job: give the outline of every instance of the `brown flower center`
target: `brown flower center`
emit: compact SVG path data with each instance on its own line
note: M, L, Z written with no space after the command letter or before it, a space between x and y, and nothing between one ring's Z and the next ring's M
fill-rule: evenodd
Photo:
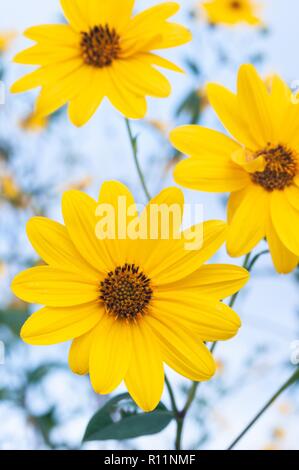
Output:
M256 153L255 157L257 158L263 156L266 164L264 170L260 172L256 172L251 175L252 181L270 192L274 190L282 190L291 185L297 173L297 155L290 149L282 145L277 145L277 146L267 148Z
M104 303L107 311L118 319L129 321L136 321L141 316L145 314L153 293L150 283L150 279L133 264L127 264L116 268L114 272L109 272L105 280L101 283L100 298Z
M95 67L102 68L111 65L114 60L118 58L121 50L120 45L120 37L114 28L110 28L107 24L104 26L96 26L90 29L89 32L81 32L81 40L80 44L84 61L88 65Z
M241 2L237 0L234 0L230 2L230 5L232 9L236 9L236 10L241 8L242 6Z

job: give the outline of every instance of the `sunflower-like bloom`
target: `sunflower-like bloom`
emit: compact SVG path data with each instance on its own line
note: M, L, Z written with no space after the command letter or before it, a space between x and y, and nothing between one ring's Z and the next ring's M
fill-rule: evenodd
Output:
M239 71L237 95L217 84L208 84L207 89L210 102L223 124L235 140L219 132L198 126L186 126L174 130L171 135L171 140L175 147L193 157L179 163L175 170L175 180L184 186L204 191L219 192L231 192L228 205L228 218L229 224L227 246L230 255L237 257L248 253L266 236L276 270L281 273L291 272L298 265L299 248L299 104L286 84L277 76L272 77L271 83L264 83L252 65L243 65Z
M65 15L70 24L36 26L28 29L24 34L28 38L38 43L32 47L19 53L14 62L41 66L37 70L20 79L12 87L12 92L21 92L37 87L41 87L41 92L37 101L36 112L42 115L48 115L69 102L69 116L74 125L80 126L86 123L98 108L105 97L127 118L143 118L147 109L146 96L167 97L171 91L170 83L155 67L160 67L179 72L183 72L179 67L152 52L157 50L175 47L190 41L191 35L187 29L180 25L166 21L178 11L179 5L174 2L162 3L132 17L134 0L60 0Z
M259 8L257 4L252 0L212 0L205 2L201 5L209 20L211 24L216 24L235 25L241 23L246 23L252 25L256 25L261 24L261 19L257 16Z
M240 327L240 320L236 313L220 300L239 290L248 280L248 272L242 268L230 265L204 264L224 242L226 234L226 224L220 221L210 221L203 224L203 244L200 250L186 250L183 237L162 237L159 228L157 237L127 237L123 234L115 238L100 236L97 229L100 220L96 215L100 207L114 207L115 226L124 213L119 208L119 200L128 207L125 224L144 221L153 207L160 208L183 207L183 195L178 188L170 188L163 191L139 214L131 194L126 187L117 182L107 182L102 185L98 202L81 192L72 190L64 194L62 207L65 226L44 218L34 218L29 221L27 233L34 248L48 265L31 268L15 277L12 286L13 292L20 298L28 302L47 305L31 316L22 328L21 335L24 341L33 345L48 345L73 340L69 356L69 365L73 372L79 374L90 374L92 386L97 393L106 394L111 392L124 380L132 397L141 408L147 411L154 409L160 400L164 383L163 362L184 376L196 381L210 380L215 371L215 362L204 341L224 340L233 337ZM182 232L189 239L191 231Z

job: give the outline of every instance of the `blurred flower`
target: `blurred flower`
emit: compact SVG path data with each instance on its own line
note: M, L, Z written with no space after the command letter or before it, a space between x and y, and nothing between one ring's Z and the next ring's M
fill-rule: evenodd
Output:
M211 24L217 24L234 25L245 22L251 25L257 25L261 24L261 20L258 16L259 5L253 0L209 0L201 4L202 8L206 14Z
M15 62L26 64L39 65L39 69L22 78L13 85L12 92L22 92L41 85L42 89L37 102L37 113L45 116L50 114L69 102L69 116L74 125L80 126L86 123L93 115L105 96L124 115L129 118L143 118L147 109L146 96L163 97L169 96L171 89L169 82L155 67L157 66L178 72L182 71L178 66L149 51L175 47L190 41L191 33L181 25L165 21L179 10L179 5L173 1L157 5L133 17L134 0L111 0L107 2L77 0L76 4L67 0L60 0L69 24L38 26L30 28L25 33L26 37L38 43L34 46L18 54L15 58Z
M11 31L3 32L0 31L0 53L2 53L6 52L9 48L12 42L16 37L17 36L16 32Z
M2 198L16 207L20 207L22 208L27 207L29 203L29 199L28 195L24 194L21 189L17 184L13 176L8 174L5 174L0 177L0 197Z
M286 433L285 429L280 427L276 427L275 429L274 427L272 434L274 439L281 440L285 438L286 434Z
M6 272L6 264L4 262L0 261L0 279L1 279L5 276Z
M146 122L151 126L151 127L163 135L166 135L168 131L168 127L166 123L158 120L152 119L151 119Z
M38 115L36 112L31 112L24 118L20 121L20 127L26 131L39 132L43 130L47 127L48 123L48 121L47 117Z
M164 382L163 361L184 376L196 381L208 380L215 373L215 361L203 341L223 340L233 337L241 326L237 314L220 300L239 290L249 280L247 271L235 265L203 265L225 241L226 225L219 221L206 222L196 228L205 231L201 251L185 249L184 236L190 237L190 231L183 232L181 238L134 238L127 236L96 236L96 227L100 223L96 216L97 208L110 206L113 211L111 222L119 228L119 202L125 203L131 215L125 212L123 231L133 224L139 227L145 222L148 233L163 230L149 216L154 207L179 207L179 225L171 221L170 232L180 225L184 201L182 192L174 187L163 191L146 207L139 218L133 197L125 186L116 182L108 182L102 185L98 203L85 194L77 191L65 192L62 207L66 227L45 218L32 218L27 227L27 232L33 246L48 265L32 268L16 276L12 284L13 292L24 301L48 306L31 316L22 329L21 335L24 341L33 345L48 345L73 340L68 361L73 372L83 374L90 372L91 382L96 393L111 393L124 379L131 396L142 409L149 411L156 407L161 397Z
M281 273L288 273L297 266L299 254L299 169L298 165L299 151L299 104L294 99L289 87L277 76L273 78L271 93L252 65L243 65L239 71L237 96L219 84L209 84L207 88L211 104L226 128L237 140L233 140L222 133L197 126L185 126L172 131L171 140L176 148L193 157L179 163L175 170L175 180L186 187L203 191L218 192L231 192L228 207L228 215L229 227L227 241L227 248L230 255L238 257L247 254L266 236L276 270Z

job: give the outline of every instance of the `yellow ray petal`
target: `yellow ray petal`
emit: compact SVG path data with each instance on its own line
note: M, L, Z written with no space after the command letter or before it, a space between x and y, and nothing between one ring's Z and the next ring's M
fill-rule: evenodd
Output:
M128 225L134 220L138 219L138 211L132 194L125 185L117 181L107 181L102 184L99 196L99 208L107 206L113 208L113 212L115 231L115 237L104 240L111 257L113 258L114 267L123 265L126 262L133 262L130 258L131 253L136 250L136 246L133 241L129 239L127 232Z
M101 70L96 70L89 74L89 83L87 83L86 87L82 89L78 95L72 99L71 99L68 110L69 117L71 121L75 126L80 127L87 123L97 110L105 96L105 92L106 88L105 83L105 74L103 74Z
M175 72L181 73L185 73L184 70L172 62L164 58L152 53L141 53L140 56L143 60L146 60L149 64L168 69Z
M60 2L66 18L67 18L71 25L75 30L79 32L88 30L89 25L88 18L88 13L87 9L88 1L84 0L60 0Z
M209 101L221 121L228 132L240 143L245 145L249 150L257 150L259 147L259 142L254 135L250 133L247 122L246 122L239 105L238 100L236 95L224 87L214 83L209 83L206 88Z
M229 225L231 223L236 211L241 204L242 201L245 196L247 191L247 187L246 187L242 189L242 190L231 193L228 200L227 211L227 217Z
M286 274L291 272L295 269L298 264L298 257L288 250L286 246L282 243L277 234L272 222L271 217L269 218L266 235L270 250L273 263L277 272L281 274Z
M56 111L63 106L69 101L78 95L87 86L90 81L90 77L93 71L91 67L90 68L82 66L56 83L47 85L43 88L36 102L36 112L41 115L44 116L48 115Z
M188 188L214 192L215 191L221 192L238 190L248 184L249 178L247 172L232 161L232 155L241 148L237 143L219 132L198 126L183 126L171 132L170 140L177 149L184 153L191 155L192 158L183 161L178 164L174 171L174 177L177 182Z
M187 295L197 293L202 296L206 296L215 298L219 300L224 299L239 291L248 281L249 277L249 272L239 266L224 264L213 264L209 265L203 265L196 271L187 277L175 283L167 285L159 286L156 289L158 296L161 291L171 295L172 291L178 289L185 290ZM177 297L173 294L174 299Z
M136 119L140 119L144 117L147 110L147 106L146 102L145 97L132 92L128 86L128 84L125 80L121 83L119 83L116 67L115 69L115 63L110 67L105 69L107 76L107 95L109 100L114 107L122 114L127 118Z
M12 86L10 91L13 93L18 93L22 92L41 86L50 85L65 78L68 75L73 72L82 67L82 62L81 58L61 62L58 64L53 65L53 64L44 66L26 75L15 82Z
M200 268L201 265L212 257L225 241L227 233L227 227L225 223L220 221L210 221L197 225L195 231L193 226L193 228L183 232L186 238L181 240L167 241L164 246L160 241L160 257L158 249L156 256L150 260L156 263L152 263L147 271L154 282L158 285L167 284L175 282L188 276L195 271ZM202 244L201 248L193 249L186 247L187 240L191 241L194 236L194 231L200 236Z
M145 411L149 412L155 409L160 401L163 390L164 382L164 373L160 349L156 339L149 326L141 320L136 326L132 326L132 336L133 352L128 370L125 378L125 382L130 394L139 407Z
M14 58L14 62L17 63L31 65L39 65L44 66L57 63L75 59L80 57L80 52L77 47L63 46L55 47L42 43L44 44L38 44L33 46L18 53Z
M85 304L85 305L60 308L51 308L47 307L40 310L33 314L24 324L21 331L21 338L27 343L33 345L50 345L68 341L83 335L93 329L101 319L103 315L103 307L96 303Z
M130 59L116 61L114 65L115 72L120 78L124 77L127 84L132 92L141 95L145 95L157 97L168 97L171 91L171 87L169 82L161 73L156 70L140 57L128 58Z
M39 266L27 270L17 275L12 282L12 289L16 296L27 302L41 304L53 307L65 307L82 304L98 300L99 291L98 283L92 280L82 273L81 274L70 272L47 266Z
M274 191L271 195L271 214L273 225L281 242L293 253L299 257L299 211L297 210L290 204L284 191Z
M240 110L243 116L247 116L247 124L251 134L254 135L259 144L260 148L266 147L268 142L274 143L274 131L272 121L270 101L270 97L265 84L258 74L255 68L250 64L245 64L240 67L238 78L238 101L240 106Z
M261 240L265 236L267 219L270 211L270 194L257 185L251 185L246 189L246 193L242 199L242 201L237 209L228 229L227 245L227 249L230 255L234 257L238 257L249 253Z
M64 193L62 203L62 208L64 220L70 237L76 248L84 259L96 269L102 272L110 272L115 266L106 246L105 240L99 240L96 235L96 229L98 220L96 216L97 202L80 191L71 190Z
M53 45L58 46L56 45L68 46L78 48L80 41L80 37L69 25L61 24L48 24L44 25L41 25L28 28L24 33L24 36L32 40L37 42L41 42L44 44L48 44L53 47Z
M58 223L43 217L33 217L27 224L27 235L33 247L45 262L53 267L60 268L65 268L66 270L82 272L87 276L95 280L99 280L99 272L91 267L80 255L73 244L65 227Z
M68 360L70 368L74 373L80 375L86 375L89 371L89 362L91 347L95 330L94 327L92 330L73 340L70 348Z
M290 203L295 209L299 211L299 189L297 186L293 185L292 186L285 188L285 193L287 198Z
M122 381L127 373L131 357L132 347L132 340L130 332L130 326L125 322L118 321L106 314L104 318L95 330L90 355L90 361L89 366L91 382L95 392L102 394L107 394L112 392ZM134 354L139 353L134 351Z
M90 27L97 25L103 25L108 24L113 27L116 28L118 33L121 33L128 23L131 17L135 1L136 0L123 0L120 2L114 1L110 1L88 0L88 11L89 23Z
M180 324L174 323L166 323L162 317L158 319L152 316L148 315L144 319L151 328L159 342L163 360L173 369L180 374L192 380L199 381L209 380L214 374L216 369L214 360L208 349L194 333L189 330L185 330Z
M225 304L215 299L208 298L203 296L201 291L197 292L195 290L189 291L185 291L181 288L174 291L162 292L156 293L152 308L152 314L158 321L160 317L165 324L181 324L183 328L192 331L198 335L198 337L205 341L226 340L236 335L241 325L240 319L236 313Z

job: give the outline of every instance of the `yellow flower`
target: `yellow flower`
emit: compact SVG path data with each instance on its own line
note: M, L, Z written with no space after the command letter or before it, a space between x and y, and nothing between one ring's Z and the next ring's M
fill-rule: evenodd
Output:
M73 340L69 356L69 365L74 373L85 374L89 372L93 388L98 393L109 394L124 380L132 397L142 409L149 411L155 408L160 400L164 383L163 362L184 376L196 381L210 380L215 371L215 362L204 342L230 338L236 334L240 326L239 316L220 300L237 291L247 282L248 272L239 267L228 265L204 265L223 243L226 235L226 225L220 221L205 221L203 247L199 250L186 250L183 239L173 237L169 239L149 237L141 239L121 236L114 238L97 237L95 229L101 220L94 215L99 207L112 207L115 211L115 224L119 225L119 201L125 202L131 213L125 219L126 224L146 220L152 208L170 208L174 206L183 209L183 195L178 188L170 188L162 191L144 210L139 217L132 195L125 186L117 182L107 182L102 186L98 202L78 191L69 191L64 194L62 208L65 226L44 218L34 218L29 221L27 232L33 247L48 265L29 269L15 277L12 286L13 292L24 301L47 306L30 317L22 328L21 335L24 341L33 345L48 345Z
M44 116L37 115L35 112L30 112L32 113L28 114L25 118L20 121L20 127L25 130L28 131L36 132L40 132L46 128L48 124L48 119Z
M183 26L166 21L179 10L179 5L174 2L161 3L132 17L134 0L60 0L65 15L70 24L36 26L28 29L25 33L26 37L37 42L34 46L18 54L15 58L15 62L41 66L37 70L20 79L12 87L12 92L21 92L37 87L42 87L37 103L37 113L43 115L49 115L69 102L69 116L74 125L81 126L90 119L105 97L127 118L143 118L147 110L146 96L161 97L169 96L171 89L169 82L155 67L160 67L179 72L183 71L171 62L151 52L161 49L171 48L189 42L191 38L190 32Z
M235 25L241 23L247 23L251 25L256 25L261 24L261 19L257 16L258 10L258 5L252 0L210 0L202 4L202 7L207 16L210 23L215 24Z
M0 32L0 53L2 53L6 52L9 48L12 42L15 38L16 37L16 33L12 31L5 32L1 31L3 32Z
M184 186L195 189L214 192L231 192L228 207L229 226L227 244L228 251L231 256L240 256L248 253L266 236L277 272L288 273L298 265L299 249L299 105L292 95L290 89L278 76L273 77L271 90L258 75L254 67L250 65L243 65L239 72L237 95L217 84L209 84L207 88L211 104L226 128L235 140L219 132L196 126L186 126L173 131L170 139L176 148L193 157L180 163L175 170L175 180Z

